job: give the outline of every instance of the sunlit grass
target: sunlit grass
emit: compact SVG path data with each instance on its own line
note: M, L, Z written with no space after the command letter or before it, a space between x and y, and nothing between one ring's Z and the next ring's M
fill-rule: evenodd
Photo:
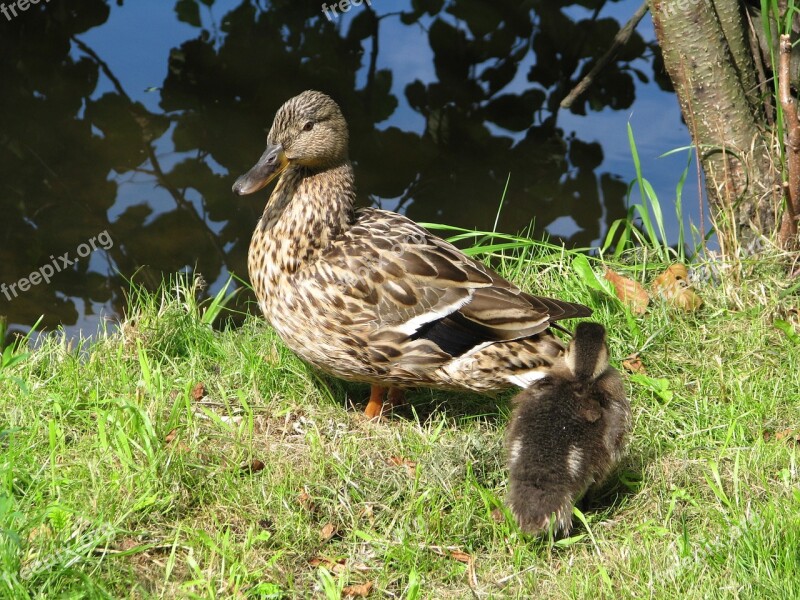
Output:
M43 339L39 348L5 351L0 373L0 597L126 597L253 598L338 597L345 587L373 582L371 597L450 598L483 597L787 598L800 596L800 498L794 428L800 427L800 364L794 296L787 294L779 258L742 264L746 273L721 271L720 279L697 287L706 304L698 313L681 313L656 299L645 316L632 316L621 304L574 269L575 256L561 248L493 234L480 250L529 291L587 303L608 328L614 364L639 351L648 372L626 378L636 422L629 451L619 474L603 493L582 506L571 539L531 539L519 533L503 504L507 478L502 439L508 412L507 400L419 390L411 394L411 404L384 423L368 423L360 416L368 390L319 376L286 350L262 319L250 316L238 330L212 330L225 296L199 306L193 281L173 282L156 294L134 291L130 316L91 343L70 344L55 336ZM627 262L625 254L611 267L647 283L663 264ZM594 257L586 265L600 276L602 264Z

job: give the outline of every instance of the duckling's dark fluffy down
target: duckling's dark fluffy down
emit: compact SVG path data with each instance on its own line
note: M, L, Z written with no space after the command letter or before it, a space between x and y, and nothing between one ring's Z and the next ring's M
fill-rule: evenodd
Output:
M591 486L603 482L619 460L630 425L630 408L619 373L609 365L604 329L599 323L580 323L565 355L555 364L546 377L534 383L514 399L515 406L506 438L509 457L510 480L508 502L522 529L533 534L549 528L551 516L555 516L555 530L568 534L574 502Z

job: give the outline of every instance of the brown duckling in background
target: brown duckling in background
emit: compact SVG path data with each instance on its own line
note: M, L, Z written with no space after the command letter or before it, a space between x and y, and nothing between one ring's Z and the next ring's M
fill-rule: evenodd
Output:
M596 323L586 322L579 324L563 358L554 364L546 377L535 382L514 398L515 406L506 437L510 474L508 502L522 529L529 533L540 533L549 527L551 515L555 515L555 531L567 534L571 526L572 507L590 486L602 483L620 459L630 425L630 405L625 395L621 375L609 365L604 326Z

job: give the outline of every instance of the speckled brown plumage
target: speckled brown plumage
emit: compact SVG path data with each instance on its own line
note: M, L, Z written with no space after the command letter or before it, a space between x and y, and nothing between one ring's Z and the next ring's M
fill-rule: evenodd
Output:
M591 312L582 305L529 295L401 214L370 208L354 211L355 183L347 153L348 127L336 103L321 92L307 91L287 101L278 111L268 137L268 148L258 163L233 186L240 194L255 192L276 176L281 175L254 233L249 251L249 273L262 311L288 346L308 362L341 378L386 386L424 386L485 391L526 384L542 376L565 348L547 329L557 319L586 316Z
M548 529L552 514L556 531L567 533L571 525L572 508L575 502L590 486L601 483L619 461L630 426L630 408L619 373L609 366L604 327L596 323L583 322L579 325L564 357L557 359L547 375L517 395L506 438L509 460L510 481L508 502L522 529L532 534Z

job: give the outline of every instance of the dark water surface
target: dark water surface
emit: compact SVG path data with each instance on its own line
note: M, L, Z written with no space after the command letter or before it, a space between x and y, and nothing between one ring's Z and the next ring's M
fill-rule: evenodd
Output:
M349 122L360 203L403 211L413 219L491 230L507 181L508 187L498 225L500 231L519 232L535 221L534 235L552 237L580 247L597 242L626 209L627 185L634 175L625 124L632 123L645 169L661 199L669 205L686 156L656 157L690 141L663 73L648 14L618 59L570 111L558 105L639 5L641 0L567 2L559 0L372 0L329 20L321 2L230 0L44 0L9 19L0 14L0 314L7 317L12 330L25 331L43 314L45 327L92 333L100 320L122 314L129 278L154 288L165 274L196 269L215 292L233 272L246 280L246 254L250 236L268 192L237 199L230 186L260 155L273 114L283 101L307 88L322 89L339 101ZM686 190L687 211L697 223L697 190Z

